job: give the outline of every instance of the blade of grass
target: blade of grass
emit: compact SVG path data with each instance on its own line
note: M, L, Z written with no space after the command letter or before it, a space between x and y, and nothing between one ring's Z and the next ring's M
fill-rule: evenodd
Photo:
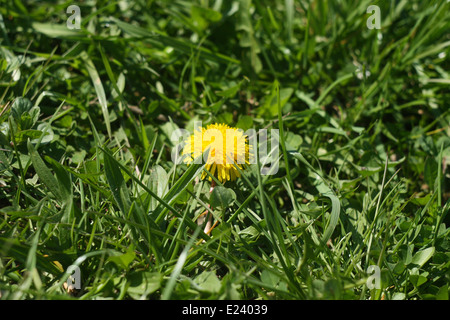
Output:
M201 228L197 227L185 248L183 250L179 257L170 277L168 282L162 292L161 296L161 300L169 300L172 294L177 280L182 271L182 269L186 261L189 252L201 230Z
M96 92L98 99L103 115L109 138L112 139L111 125L110 121L109 114L105 92L103 87L102 82L96 69L94 64L85 51L82 51L81 57L85 64L87 70L90 76Z
M261 174L260 161L258 153L257 148L254 149L255 154L257 167L257 179L259 187L259 199L263 213L264 218L267 222L267 226L270 237L271 245L282 266L282 267L288 278L292 287L300 296L304 296L303 290L299 286L289 262L289 255L286 249L283 236L280 227L279 222L275 220L268 210L266 202L266 196L264 192L263 184Z
M198 48L191 43L176 39L165 35L161 33L157 33L149 32L148 30L138 26L132 25L115 18L112 18L112 21L121 29L126 33L133 37L144 39L154 45L161 48L169 46L174 48L174 49L186 54L189 55L194 51L199 50L201 57L215 62L227 63L240 64L240 61L230 57L224 55L219 53L215 53L205 48Z
M28 140L27 144L29 153L30 155L31 161L36 172L41 180L46 186L53 194L58 200L64 199L63 195L61 192L59 184L57 180L53 175L49 168L47 167L42 159L35 149L31 142Z

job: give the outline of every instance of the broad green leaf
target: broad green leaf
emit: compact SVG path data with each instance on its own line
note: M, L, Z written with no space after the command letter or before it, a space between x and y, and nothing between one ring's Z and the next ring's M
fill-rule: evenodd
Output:
M30 111L33 106L32 102L28 99L23 97L19 97L17 98L16 98L11 107L11 114L17 122L20 121L22 115L27 112Z
M233 121L233 114L230 112L224 112L216 116L216 121L219 123L231 124Z
M205 271L195 278L195 282L200 288L200 290L208 292L216 293L220 291L221 287L221 283L214 272L210 271Z
M194 5L191 7L191 11L192 23L196 26L203 30L207 28L209 24L209 22L217 22L221 20L222 16L220 13L214 10L207 8Z
M216 186L213 190L210 197L210 204L212 208L217 209L224 210L233 204L233 203L236 199L236 195L234 191L232 189L221 186Z
M50 123L46 122L43 122L38 124L37 129L38 130L42 133L44 133L44 136L41 136L36 139L32 139L34 140L30 141L34 144L40 143L38 144L42 145L47 144L53 141L55 137L55 135Z
M120 253L116 255L111 255L108 259L108 261L114 262L117 266L125 270L127 270L131 262L135 260L136 255L133 249L133 248L130 247L127 251L126 253Z
M437 300L441 300L448 301L449 299L449 292L448 283L447 283L440 288L438 292L435 296Z
M280 280L280 277L273 272L270 271L266 269L265 269L261 272L261 276L260 277L262 282L266 284L271 287L276 287Z
M71 176L61 164L48 156L44 156L45 160L52 166L54 171L55 171L56 177L60 187L60 192L64 200L65 200L72 197L72 180Z
M50 170L46 165L38 153L34 148L30 141L28 141L28 149L33 166L40 179L46 186L55 196L56 198L60 200L64 198L61 192L60 187L58 182Z
M192 183L191 183L187 185L187 186L180 194L176 199L174 203L179 204L186 204L190 202L190 199L192 199L192 197L191 195L194 190L194 187Z
M405 300L406 296L405 294L400 292L397 292L393 294L392 299L393 300Z
M73 200L72 179L71 175L59 162L47 156L45 158L47 162L51 165L56 177L59 187L61 198L62 204L63 202L62 211L61 222L66 223L71 223L73 220ZM69 238L67 233L63 233L63 235L59 239L67 244L69 243Z
M19 129L24 130L30 129L34 126L37 121L40 114L40 108L38 107L32 107L31 109L23 112L20 116L17 114L13 114L19 128Z
M33 141L41 137L41 136L43 132L39 130L29 129L25 130L17 131L14 137L17 144L27 141L29 139L31 139ZM44 138L46 134L47 135L50 133L46 133L44 136Z
M160 126L161 133L166 137L166 140L169 145L172 145L173 141L172 143L171 138L173 134L173 132L179 130L179 127L174 123L170 121L171 122L166 122L166 123Z
M336 279L327 279L324 285L324 292L326 293L325 298L330 299L336 300L341 298L342 292L342 286L340 281Z
M432 247L419 251L412 257L411 264L416 265L420 266L418 267L423 267L423 266L433 255L435 251L435 247Z
M169 177L165 170L161 166L157 165L152 168L149 179L148 184L149 189L153 191L158 197L163 198L168 190ZM159 204L159 202L156 198L152 197L150 199L150 211L154 211Z
M193 15L200 16L204 19L213 22L217 22L221 20L223 15L219 12L209 8L197 6L198 5L193 5L191 11Z
M132 298L137 300L140 299L146 299L148 295L149 295L157 290L161 287L162 277L161 273L155 272L144 272L141 271L132 273L127 277L127 281L129 285L127 291L127 292Z
M280 108L281 111L287 103L291 97L295 89L289 88L283 88L279 90L280 99L278 104L277 87L279 83L275 82L272 87L271 92L264 100L262 104L258 109L258 114L261 116L269 117L269 118L277 116Z
M245 115L243 116L241 116L238 121L236 127L237 127L245 131L253 127L253 119L251 116Z
M417 287L418 287L427 282L427 277L424 276L419 274L411 274L409 277L409 279L414 286Z
M250 226L240 231L239 234L240 235L244 237L250 238L254 238L258 236L260 233L260 231L253 226Z
M411 199L411 203L422 206L424 206L429 202L432 197L432 194L427 194L426 196L422 197L413 198Z
M302 137L299 135L292 132L287 132L285 142L287 150L292 151L298 151L303 141Z

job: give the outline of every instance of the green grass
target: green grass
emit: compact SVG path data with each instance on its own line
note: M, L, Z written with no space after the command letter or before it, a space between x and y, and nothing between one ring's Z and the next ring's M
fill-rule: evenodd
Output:
M68 1L3 0L0 13L0 299L449 299L450 102L450 3L446 1L236 1L81 1L81 30L71 30L66 27ZM210 182L197 179L204 165L173 164L171 135L178 127L192 132L194 121L222 122L245 129L280 129L279 170L273 175L260 175L261 162L251 165L235 183L227 182L210 197ZM71 265L80 267L81 289L69 294L63 287ZM195 219L207 209L220 222L209 236ZM368 5L380 6L381 29L367 29ZM371 266L380 267L380 288L371 288Z

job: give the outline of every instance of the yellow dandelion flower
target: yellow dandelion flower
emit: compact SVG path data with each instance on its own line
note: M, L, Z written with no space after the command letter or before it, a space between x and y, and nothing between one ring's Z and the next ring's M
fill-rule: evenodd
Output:
M205 151L209 149L208 157L204 159L206 164L205 168L221 182L232 181L241 176L236 166L243 170L245 165L249 164L250 148L247 137L241 129L233 128L225 124L219 124L215 123L207 126L206 128L197 128L189 138L185 140L185 145L182 151L182 155L188 155L183 161L189 165L196 159L204 154ZM207 176L207 172L202 172L201 180ZM209 176L209 181L213 180Z

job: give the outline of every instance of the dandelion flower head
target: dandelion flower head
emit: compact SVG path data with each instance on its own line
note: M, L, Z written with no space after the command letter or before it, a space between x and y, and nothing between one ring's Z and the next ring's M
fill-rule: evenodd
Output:
M185 140L185 145L181 153L185 156L184 162L189 165L197 159L205 157L206 169L221 182L232 181L241 176L239 171L236 166L243 170L249 163L250 152L251 148L249 145L247 137L241 129L233 128L225 124L214 123L201 128L197 128L191 136ZM203 179L208 176L205 170L200 178ZM209 181L213 180L209 176Z

